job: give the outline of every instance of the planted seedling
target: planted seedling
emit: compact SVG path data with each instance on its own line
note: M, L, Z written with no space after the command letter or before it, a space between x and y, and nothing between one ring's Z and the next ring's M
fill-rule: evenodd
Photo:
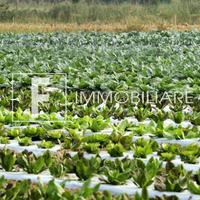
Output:
M126 170L128 171L121 172L118 170L114 169L112 170L107 167L105 167L104 170L104 176L105 174L106 178L101 178L101 180L105 181L107 183L115 185L121 185L123 184L130 178L131 170Z
M84 149L87 153L98 154L100 150L99 148L100 144L98 143L87 143L83 144L83 151Z
M200 169L194 176L193 178L189 179L187 184L189 191L193 193L193 194L197 194L200 195Z
M46 167L46 165L44 157L42 156L37 157L32 153L25 151L23 152L22 153L19 157L18 156L17 162L23 169L29 173L37 174L43 171Z
M47 131L47 137L53 139L60 139L62 135L62 131L60 130L51 130Z
M88 127L91 131L96 132L97 132L104 129L104 128L108 127L109 123L109 122L108 118L106 121L102 116L99 116L95 118L90 118L89 123L89 127Z
M72 158L71 157L70 155L66 153L65 155L64 153L63 159L63 163L65 170L66 173L74 173L76 172L76 168L75 164L76 166L76 161L78 158L78 156L76 156Z
M38 137L39 136L38 133L38 128L36 127L25 127L27 128L23 129L23 134L27 137Z
M97 193L99 189L100 185L101 184L98 184L93 187L91 187L90 182L90 178L89 180L85 181L79 191L76 192L66 191L64 195L67 199L72 200L76 200L80 199L80 197L84 199L101 199L105 197L105 199L109 200L110 200L109 198L107 199L107 195L103 195L103 197L101 194L101 196ZM99 198L97 197L99 196L101 197Z
M190 145L180 148L180 152L179 152L181 159L185 162L186 162L194 164L196 163L196 159L200 156L200 146L197 144L190 144Z
M36 145L40 148L49 149L55 146L55 145L52 141L48 141L44 140Z
M8 137L13 138L20 137L22 134L21 130L18 128L13 128L9 130L8 129L7 135Z
M82 137L81 135L77 133L77 130L69 129L68 132L69 132L67 136L66 136L64 140L63 147L66 149L78 150L81 145L82 141Z
M163 191L180 192L187 188L187 184L188 180L191 175L191 172L187 172L186 169L185 171L182 165L176 166L174 166L174 164L170 162L167 162L165 171L162 173L165 174L160 177L157 177L156 184L154 185L157 190Z
M83 138L83 142L90 143L99 143L101 147L106 147L106 146L109 142L109 140L110 136L106 134L93 134L95 135L86 136Z
M9 144L10 143L9 138L10 137L0 136L0 143L3 144Z
M189 191L193 193L193 194L197 194L200 195L200 185L195 182L191 180L189 180L187 186Z
M54 160L49 168L49 170L52 176L56 177L59 178L57 177L62 177L65 173L63 164L58 162L59 161Z
M110 155L110 156L115 157L119 157L123 156L123 154L125 150L121 144L119 143L115 144L111 143L112 144L109 144L106 148L108 152Z
M185 139L185 135L184 131L182 127L177 127L179 128L169 128L164 132L163 136L170 139Z
M163 121L167 119L169 114L168 112L165 112L160 109L158 110L157 111L157 112L152 113L150 117L152 119L156 122L158 123L158 121Z
M138 121L142 121L146 119L150 116L150 112L148 108L139 107L141 108L136 108L134 111L134 115Z
M142 138L139 138L135 143L133 147L134 153L134 157L141 158L139 157L144 158L146 158L147 155L152 153L157 150L158 146L157 142L156 142L153 140L146 140Z
M193 112L193 113L190 118L190 120L195 126L199 126L200 124L200 112Z
M32 144L32 139L28 137L22 137L24 138L19 138L17 139L20 146L28 146Z
M53 162L53 156L50 152L49 150L48 150L44 152L43 157L45 161L45 163L47 167L47 168L51 166Z
M175 159L176 157L176 153L177 155L180 147L180 145L174 144L169 144L163 143L165 144L161 144L157 152L157 153L163 161L170 161Z
M185 116L183 112L181 111L177 111L179 112L170 112L169 117L177 123L182 123L180 122L184 121Z
M132 134L126 135L125 133L126 127L127 129L126 123L122 123L117 127L113 127L113 131L110 136L110 140L114 143L118 143L122 144L125 149L128 150L130 149L133 143L132 140ZM127 121L122 121L125 122Z
M145 188L150 185L151 185L155 177L161 168L162 163L157 160L157 159L152 158L147 162L146 166L143 162L143 161L136 159L138 160L134 160L134 167L132 173L132 177L136 185L137 185L141 188Z
M16 160L16 154L12 151L8 149L4 149L0 151L0 155L1 163L2 167L7 171L12 171L13 168L15 164Z
M100 179L110 184L119 185L123 184L129 179L134 166L132 160L125 158L121 160L118 159L118 158L113 161L111 160L107 160L103 161L101 171L106 177L106 178L103 177Z
M168 161L168 162L175 159L176 155L177 154L167 153L169 152L164 152L160 154L160 158L164 161Z
M78 177L82 180L85 180L92 177L95 173L97 173L100 167L101 161L101 159L97 157L92 157L91 159L87 159L82 157L80 158L78 155L73 158L75 168L75 172Z

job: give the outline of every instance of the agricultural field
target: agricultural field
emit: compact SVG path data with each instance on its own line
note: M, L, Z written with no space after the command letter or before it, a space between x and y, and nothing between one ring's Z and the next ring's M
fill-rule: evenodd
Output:
M100 199L109 200L149 200L200 200L200 32L171 32L157 31L155 32L105 33L90 32L17 34L9 33L0 34L0 192L0 199L59 200ZM42 98L37 101L38 107L32 101L38 97Z

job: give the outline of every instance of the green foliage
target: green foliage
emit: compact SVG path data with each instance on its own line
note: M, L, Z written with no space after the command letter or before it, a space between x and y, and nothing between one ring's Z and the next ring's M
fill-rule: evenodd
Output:
M83 146L83 150L84 150L89 153L98 154L100 150L99 148L100 144L98 143L85 143Z
M189 181L188 183L188 187L189 191L193 193L193 194L197 194L200 195L200 184L199 186L196 182L192 181Z
M14 129L10 129L7 134L10 138L15 138L21 135L21 130L18 128L12 128Z
M11 171L13 168L15 164L16 160L16 156L14 152L8 149L4 149L0 151L0 155L1 163L2 167L7 171Z
M146 166L141 160L135 160L134 165L134 169L132 173L132 177L134 181L138 186L142 188L146 188L148 186L152 183L154 178L159 171L161 167L161 163L157 160L153 158L152 158L147 162Z
M18 138L18 141L19 145L24 146L28 146L32 144L32 142L31 138L27 137L22 137L24 138Z
M29 173L37 174L41 172L46 168L46 164L43 156L36 157L33 153L29 153L25 151L24 151L22 155L23 156L20 156L17 160L17 162L23 169Z
M86 136L83 138L83 142L90 143L99 143L101 147L105 147L109 142L109 135L105 134L93 134L95 135Z
M27 137L37 137L38 135L38 128L36 127L28 127L24 129L23 130L23 134Z
M162 160L166 161L170 161L175 159L176 155L171 153L163 152L164 153L160 153L162 154L160 155Z
M70 149L75 150L79 148L81 144L82 140L82 138L80 134L76 132L78 131L75 129L68 129L69 135L64 138L64 142L63 147L66 149Z
M89 160L82 157L76 157L76 155L73 159L75 168L75 172L78 177L82 180L85 180L91 178L92 176L93 175L98 172L99 168L100 168L101 160L101 159L97 157L93 157L90 159Z
M191 144L185 147L180 148L180 152L179 153L182 160L188 163L194 163L192 164L196 163L196 159L200 156L200 147L199 145L194 143L195 144Z
M23 199L28 200L26 199L32 200L36 199L63 200L77 200L81 197L85 199L94 199L97 194L99 188L98 184L93 187L90 186L90 180L85 181L80 189L74 192L69 190L64 189L64 183L59 184L54 181L55 180L51 180L46 184L44 184L40 182L36 184L32 184L29 180L20 181L18 182L12 181L8 181L2 177L0 178L1 194L4 199ZM110 192L106 192L105 197L107 196L111 196ZM98 195L103 196L104 194L100 191Z
M166 167L166 172L165 170L166 176L159 179L159 183L155 185L155 188L162 191L167 191L180 192L186 189L187 185L187 183L191 175L191 172L187 172L183 167L183 166L180 165L176 167L175 165L170 162L167 162Z
M109 144L106 148L108 152L110 155L110 156L115 157L119 157L123 156L123 154L125 150L121 144L120 143L114 144L110 143L112 144Z
M99 116L93 119L91 117L88 122L89 122L89 127L87 127L93 131L93 132L97 132L101 130L102 130L108 126L109 122L109 120L103 120L105 119L101 116Z
M52 176L59 178L57 177L62 177L65 173L63 164L60 163L56 161L53 161L52 165L49 167L49 172L50 170L51 175L54 175Z
M157 150L158 146L158 145L155 141L151 140L144 140L143 138L139 138L141 139L138 139L135 143L133 147L134 151L134 157L141 158L146 158L147 155L152 153Z
M9 138L10 137L6 137L0 136L0 143L3 144L9 144L10 143Z
M34 141L40 141L37 147L49 149L56 144L61 144L63 148L54 155L48 151L43 155L37 156L29 152L17 153L5 149L0 152L1 167L7 171L19 171L24 170L29 173L38 174L47 168L54 177L63 177L70 173L76 174L80 181L90 179L96 176L107 183L118 185L125 184L129 181L133 181L142 191L141 196L137 194L135 199L149 199L147 189L153 182L156 190L179 192L189 189L193 194L199 194L199 174L192 175L191 172L186 172L182 166L174 166L170 161L179 156L183 162L191 164L199 164L200 149L198 144L194 144L183 146L172 144L159 144L153 140L160 136L159 143L172 139L200 138L199 123L199 106L197 101L191 106L194 112L189 114L183 114L184 103L176 104L166 101L156 104L157 108L152 105L140 103L136 105L130 102L122 105L118 102L106 102L83 104L74 101L75 92L108 91L136 91L140 92L155 91L160 95L165 91L185 91L186 87L193 92L194 97L199 93L199 78L198 65L200 36L198 32L183 33L173 32L158 32L146 33L132 32L118 34L100 33L63 33L19 35L11 34L1 34L0 38L3 44L0 52L1 66L3 72L0 76L0 102L2 106L0 110L0 138L3 143L7 143L9 139L17 139L20 145L29 145ZM28 122L12 122L12 116L16 120L32 120L29 111L24 111L30 103L30 90L26 88L30 83L30 77L14 77L14 88L18 97L14 103L16 107L12 113L10 109L10 87L13 82L11 76L14 65L16 72L49 72L56 73L53 78L54 83L63 91L63 81L57 78L58 72L65 72L68 77L67 91L71 95L67 98L73 100L66 103L68 112L65 117L63 106L64 96L54 95L50 99L50 103L39 105L46 110L50 107L50 111L39 115L34 124L40 119L46 122L39 123L40 127L33 126ZM1 198L10 199L14 191L16 199L78 199L82 197L94 199L113 199L112 195L106 192L104 197L97 192L97 188L91 190L88 181L80 193L71 194L71 191L65 191L61 185L51 181L50 183L30 191L26 182L22 183L23 187L17 183L4 187L0 187ZM180 124L177 127L165 126L164 120L169 118L179 123L185 120L190 120L194 126L184 127ZM162 163L153 158L149 159L151 153L157 152L160 159L166 161L166 169L160 167ZM113 157L106 160L100 158L100 150L108 152ZM51 112L60 106L54 101L61 99L61 111L59 116ZM135 158L121 158L127 150L132 150ZM172 108L172 112L164 112L163 108L167 105ZM112 128L112 134L101 134L101 132L111 131L105 128ZM14 126L28 125L28 127L21 129ZM117 124L118 120L125 117L129 118ZM96 154L93 158L83 152ZM127 199L127 195L118 197L118 199ZM111 115L115 125L108 120ZM63 121L57 121L59 117L63 117Z
M47 133L47 137L54 139L60 139L62 135L62 131L58 130L49 130Z
M40 148L50 149L50 148L54 147L54 143L50 141L41 140L43 141L39 143L36 145Z
M106 174L106 179L101 179L103 180L110 184L117 185L121 185L125 183L130 177L130 171L127 171L121 172L118 170L110 170L109 168L105 167L104 172L105 176Z

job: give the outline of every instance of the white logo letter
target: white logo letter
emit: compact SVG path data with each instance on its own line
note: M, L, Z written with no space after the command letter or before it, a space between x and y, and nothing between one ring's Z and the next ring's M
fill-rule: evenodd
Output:
M34 77L33 79L32 77L32 85L31 89L32 93L32 114L38 114L38 103L41 102L48 101L49 97L49 94L38 94L38 86L47 86L50 82L49 78Z

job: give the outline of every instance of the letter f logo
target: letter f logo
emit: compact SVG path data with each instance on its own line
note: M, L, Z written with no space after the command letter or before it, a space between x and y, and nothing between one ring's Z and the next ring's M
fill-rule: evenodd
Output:
M32 77L32 85L31 89L32 95L32 114L38 114L38 103L41 102L47 102L49 98L49 94L39 94L38 87L41 86L46 86L50 84L50 82L49 78L34 77L33 79Z

